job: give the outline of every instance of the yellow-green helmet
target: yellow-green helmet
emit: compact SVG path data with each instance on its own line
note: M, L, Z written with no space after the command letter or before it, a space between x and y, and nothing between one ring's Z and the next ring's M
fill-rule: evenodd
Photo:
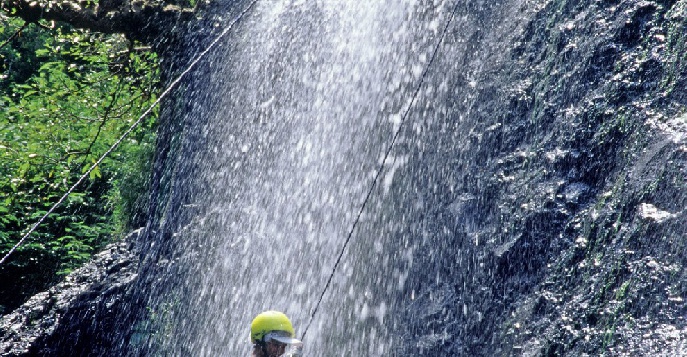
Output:
M276 311L265 311L256 316L251 323L251 342L254 344L260 341L262 341L266 334L275 331L286 332L290 338L295 337L295 332L291 322L284 313Z

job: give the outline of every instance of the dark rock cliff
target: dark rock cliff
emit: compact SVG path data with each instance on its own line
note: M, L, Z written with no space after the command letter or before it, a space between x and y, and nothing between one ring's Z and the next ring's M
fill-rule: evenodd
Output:
M103 351L113 350L120 341L111 331L121 330L132 284L137 277L138 259L131 251L131 242L140 234L140 230L131 234L123 241L109 245L88 264L67 276L64 281L45 292L37 294L20 307L0 320L0 356L72 356L105 354Z
M414 153L424 160L412 160L417 181L399 191L424 192L424 221L433 222L434 230L444 232L427 245L427 257L416 271L420 297L408 307L407 324L414 350L424 355L501 355L556 356L612 355L619 356L687 354L687 312L685 280L685 206L687 202L687 124L685 83L687 79L687 1L576 1L554 0L523 3L509 8L500 34L504 48L489 53L483 47L466 56L481 66L475 90L458 90L459 97L477 96L473 106L460 109L443 126L468 127L451 134L434 134L433 142L451 141L450 135L463 135L464 147L438 148L433 153ZM467 124L459 124L458 113L473 112ZM450 276L438 284L421 283L441 275ZM512 14L520 14L525 22L508 24ZM438 246L447 248L438 257L429 253ZM439 187L441 192L431 192L422 187Z

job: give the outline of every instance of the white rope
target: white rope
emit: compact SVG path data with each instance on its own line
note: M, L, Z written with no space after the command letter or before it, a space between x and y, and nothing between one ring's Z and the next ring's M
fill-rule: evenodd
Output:
M259 0L253 0L215 39L212 43L193 60L187 67L167 88L140 116L120 137L77 181L69 189L30 229L8 252L0 261L0 266L4 263L13 252L23 244L26 240L58 206L60 206L63 202L90 173L113 151L118 147L121 143L160 102L164 98L168 95L171 91L181 80L220 40L224 36L230 31L237 22L241 20L244 16L255 4Z

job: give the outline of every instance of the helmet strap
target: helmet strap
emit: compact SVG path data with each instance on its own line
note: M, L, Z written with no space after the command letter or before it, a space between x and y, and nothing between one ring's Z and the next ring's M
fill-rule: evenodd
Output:
M263 340L259 340L261 341L257 341L256 345L259 346L262 352L262 356L267 357L268 357L268 353L266 345L266 342Z

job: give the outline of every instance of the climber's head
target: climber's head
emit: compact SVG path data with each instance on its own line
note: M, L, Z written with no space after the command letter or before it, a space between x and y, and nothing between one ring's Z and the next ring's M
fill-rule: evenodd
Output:
M296 339L294 329L290 321L286 315L277 311L265 311L256 316L251 324L251 333L250 337L254 347L254 354L263 357L275 357L284 355L286 351L295 348L301 348L302 342Z

